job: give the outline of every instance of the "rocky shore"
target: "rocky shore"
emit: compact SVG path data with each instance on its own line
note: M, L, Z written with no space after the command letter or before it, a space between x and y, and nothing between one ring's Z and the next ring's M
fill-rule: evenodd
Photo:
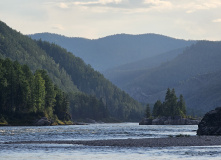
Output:
M189 137L175 137L159 138L155 138L135 139L120 139L102 140L98 140L78 141L30 141L10 142L6 142L3 144L75 144L91 146L109 146L128 147L161 147L180 146L208 146L221 145L221 137L215 136L191 136Z
M221 107L219 107L215 109L210 111L207 113L205 115L201 121L198 126L197 135L215 135L220 136L221 134Z
M198 125L200 121L199 120L195 120L186 118L182 118L181 116L176 116L172 117L159 117L154 119L146 118L142 119L142 120L140 123L139 121L139 125Z

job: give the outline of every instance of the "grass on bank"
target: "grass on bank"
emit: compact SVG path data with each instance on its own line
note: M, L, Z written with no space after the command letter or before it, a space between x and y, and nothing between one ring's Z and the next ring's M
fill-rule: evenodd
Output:
M0 115L0 126L7 126L8 124L8 123L2 115Z

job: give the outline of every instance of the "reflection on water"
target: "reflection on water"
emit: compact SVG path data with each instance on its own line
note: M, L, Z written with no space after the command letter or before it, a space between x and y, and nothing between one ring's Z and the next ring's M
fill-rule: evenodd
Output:
M119 124L97 124L81 126L59 126L37 127L0 127L0 160L13 159L19 160L26 159L30 160L39 159L49 159L57 160L72 159L83 160L88 159L93 160L98 159L113 160L111 159L119 160L126 159L130 160L139 159L167 160L176 159L185 159L193 160L198 159L203 160L212 159L216 160L220 159L221 153L221 146L205 147L177 147L155 148L117 147L98 147L78 145L50 144L3 144L3 142L11 141L38 140L44 141L45 140L80 140L107 139L148 138L163 137L171 135L175 135L184 134L194 136L196 135L197 126L140 126L135 123L121 123Z

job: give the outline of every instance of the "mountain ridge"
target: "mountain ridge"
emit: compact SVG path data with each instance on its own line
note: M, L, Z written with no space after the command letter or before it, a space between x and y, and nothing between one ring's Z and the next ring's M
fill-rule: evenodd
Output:
M40 34L28 35L34 39L40 39L48 41L52 43L55 43L65 48L70 51L77 56L83 59L86 63L91 65L94 69L101 72L105 72L105 70L129 63L160 54L164 52L176 49L186 47L196 42L194 41L189 41L178 39L173 38L166 36L154 34L145 34L137 35L119 34L113 35L97 39L89 39L60 36L55 34L45 33Z
M131 79L131 77L136 77L143 72L144 72L148 69L149 69L160 66L161 65L173 59L177 56L182 53L185 48L181 48L179 49L173 50L159 55L143 59L143 60L138 61L113 68L104 72L104 76L119 87L122 88L124 82L128 81L128 78ZM120 83L121 82L123 83Z

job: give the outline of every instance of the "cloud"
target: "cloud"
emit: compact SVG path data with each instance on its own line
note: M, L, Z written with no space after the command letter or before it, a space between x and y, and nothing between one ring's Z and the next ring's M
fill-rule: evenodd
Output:
M211 22L217 23L220 23L221 22L221 18L219 19L215 19Z
M122 2L122 0L98 0L98 3L106 5L104 4L108 4L111 3L118 4Z
M145 0L144 3L144 4L148 4L152 5L156 7L165 8L169 8L167 7L171 8L173 6L171 2L169 1L155 0Z
M171 36L199 39L206 39L206 36L220 39L220 34L221 16L221 0L157 0L40 0L36 1L32 0L2 0L0 3L0 18L13 27L24 33L46 32L53 32L70 36L87 36L91 38L100 37L112 34L121 33L125 33L138 34L150 32L164 34Z
M219 8L221 7L221 2L220 0L216 0L206 1L204 0L204 2L201 2L201 3L197 1L189 3L188 3L185 5L184 5L187 10L186 13L191 13L201 10L209 10Z
M60 8L65 9L69 8L67 3L62 3L64 2L58 4L59 9Z
M55 24L50 28L57 30L64 30L64 27L60 24Z
M103 13L107 12L112 13L110 12L126 14L141 13L145 13L151 11L164 12L162 11L168 10L174 8L174 6L171 1L157 0L107 0L77 0L73 1L67 0L62 0L60 1L56 1L54 2L50 1L50 5L58 7L62 9L68 9L75 10L73 9L95 13Z
M77 0L73 1L69 0L58 0L60 1L51 2L53 1L47 2L45 2L45 5L49 6L55 10L58 8L64 10L68 11L75 10L87 12L98 13L108 12L113 11L116 7L117 9L122 8L118 6L121 6L125 0Z
M127 12L128 14L133 8L134 10L134 11L138 9L143 8L142 3L143 5L142 1L130 0L77 0L73 1L67 0L60 0L62 1L58 1L52 2L52 1L44 3L48 6L54 10L57 10L57 6L58 7L63 10L70 11L70 12L79 11L84 12L84 14L93 13L123 13Z
M118 4L122 2L122 0L97 0L95 1L88 1L84 2L80 1L73 2L74 5L101 5L114 4Z
M81 1L77 0L79 1L72 2L72 5L76 7L80 7L87 10L91 10L92 12L96 12L100 13L105 12L114 12L130 14L137 13L145 13L147 12L156 10L157 12L161 12L165 10L168 10L174 8L174 6L171 1L157 0L138 0L140 1L134 0L87 0Z

